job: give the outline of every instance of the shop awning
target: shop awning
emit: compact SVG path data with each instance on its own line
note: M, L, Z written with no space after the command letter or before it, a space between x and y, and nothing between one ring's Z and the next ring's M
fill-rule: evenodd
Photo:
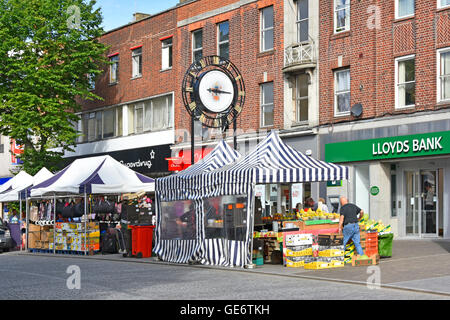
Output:
M116 194L145 191L148 192L154 191L154 179L143 175L136 172L106 154L105 156L78 159L49 179L31 188L31 197L38 197L46 195L61 194Z

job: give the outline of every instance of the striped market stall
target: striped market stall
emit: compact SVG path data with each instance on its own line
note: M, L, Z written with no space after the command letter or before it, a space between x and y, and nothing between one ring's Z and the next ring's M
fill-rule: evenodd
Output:
M156 193L161 195L160 202L158 207L161 211L159 228L157 253L162 260L183 263L194 262L204 264L244 267L252 263L252 242L255 199L255 188L257 184L318 182L348 179L348 168L314 159L295 150L283 142L276 131L273 131L245 157L236 158L230 157L228 163L212 152L210 156L192 170L195 174L182 173L177 176L161 179L156 184ZM191 226L196 231L189 235L192 239L165 242L165 237L170 238L171 231L168 223L171 219L164 219L164 214L169 213L185 217L187 212L192 212L191 219L183 224L183 219L179 219L171 228L182 238ZM220 148L225 148L230 155L229 147L222 142L214 151L220 152ZM219 165L205 165L205 162L217 161ZM209 170L201 170L203 165Z

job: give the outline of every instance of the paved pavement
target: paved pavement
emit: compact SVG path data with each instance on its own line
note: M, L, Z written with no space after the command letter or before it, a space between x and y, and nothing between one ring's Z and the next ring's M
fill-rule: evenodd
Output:
M392 288L422 293L430 293L439 294L443 297L450 298L450 240L394 240L393 247L393 257L380 260L379 268L375 274L373 270L363 267L352 267L348 265L342 268L338 268L318 270L306 270L302 268L286 268L281 265L271 265L267 264L253 269L225 268L206 266L185 266L191 268L200 268L222 270L232 272L246 273L324 281L340 283L356 284L366 286L374 283L375 276L379 276L381 288ZM80 258L87 259L122 262L131 262L147 264L171 265L164 262L159 261L154 257L145 259L125 258L120 255L94 255ZM57 256L61 258L70 256ZM30 253L20 253L26 255Z

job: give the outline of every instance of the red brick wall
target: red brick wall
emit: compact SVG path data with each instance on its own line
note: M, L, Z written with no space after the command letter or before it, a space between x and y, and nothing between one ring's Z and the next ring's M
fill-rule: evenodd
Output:
M83 103L84 110L90 110L101 107L114 105L164 93L173 91L175 84L175 77L177 62L177 56L174 54L172 70L161 72L161 43L160 38L174 34L176 31L176 12L172 10L163 13L122 28L108 33L101 37L100 41L110 47L108 54L119 52L119 83L115 85L109 85L109 66L105 66L105 71L97 81L95 93L104 99L104 101L92 101ZM132 60L130 48L134 47L142 44L142 56L143 60L142 73L142 78L132 79Z
M334 117L334 85L333 72L338 66L338 57L342 56L343 66L349 66L351 75L351 105L362 102L363 108L363 119L371 118L400 113L411 113L450 106L436 103L436 50L440 48L450 46L450 9L438 10L434 0L416 0L415 16L411 18L395 20L395 0L351 0L351 14L350 31L337 35L333 35L333 0L321 0L320 5L320 56L319 60L320 80L320 124L326 124L356 120L353 116L339 117ZM416 54L416 107L411 109L395 110L395 58L410 54ZM381 28L368 29L367 22L372 13L366 13L369 5L375 5L379 8L381 15Z
M191 46L191 32L202 27L203 33L203 56L213 55L217 54L217 24L228 19L230 27L230 59L237 67L243 76L247 92L245 106L237 121L238 128L245 130L260 128L260 83L263 83L263 73L267 71L267 81L274 81L275 111L274 127L279 128L283 126L283 79L282 75L283 59L283 6L280 1L266 0L246 5L238 9L233 10L178 28L177 33L177 47L179 51L180 65L180 71L177 75L176 99L181 107L180 113L176 113L176 128L190 128L188 113L181 104L181 85L184 74L183 70L187 70L192 61ZM274 51L266 54L259 53L260 44L259 29L260 9L270 5L274 6L275 35L274 40ZM200 1L194 2L179 9L178 22L189 16L195 16L235 2L229 0L227 1Z
M274 81L275 128L283 128L283 76L282 71L284 59L283 28L283 1L260 0L231 11L223 13L177 28L177 22L238 2L237 0L199 0L185 4L142 21L106 34L101 38L102 42L112 46L108 53L120 52L120 65L119 84L109 86L109 69L105 67L105 73L97 83L95 92L106 100L84 103L85 110L117 104L171 91L175 91L175 129L190 129L190 119L184 106L181 94L181 86L184 75L191 63L191 31L203 27L203 56L217 54L217 23L228 20L230 24L230 59L239 69L243 76L247 92L245 106L237 121L238 127L244 130L260 128L260 91L259 86L263 81L263 73L267 71L267 81ZM274 51L263 54L259 53L260 9L270 5L274 5ZM161 64L161 42L158 38L173 34L173 67L171 71L160 72ZM131 80L131 47L143 44L143 78Z

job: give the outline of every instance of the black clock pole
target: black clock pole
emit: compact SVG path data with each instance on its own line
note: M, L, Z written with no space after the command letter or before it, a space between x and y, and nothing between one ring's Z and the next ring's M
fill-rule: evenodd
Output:
M191 118L191 165L194 165L195 158L194 157L194 153L195 143L194 139L195 139L194 135L195 131L194 126L194 115L192 115Z
M234 130L233 135L234 144L234 148L237 152L237 136L236 131L237 133L237 122L235 117L233 121Z

